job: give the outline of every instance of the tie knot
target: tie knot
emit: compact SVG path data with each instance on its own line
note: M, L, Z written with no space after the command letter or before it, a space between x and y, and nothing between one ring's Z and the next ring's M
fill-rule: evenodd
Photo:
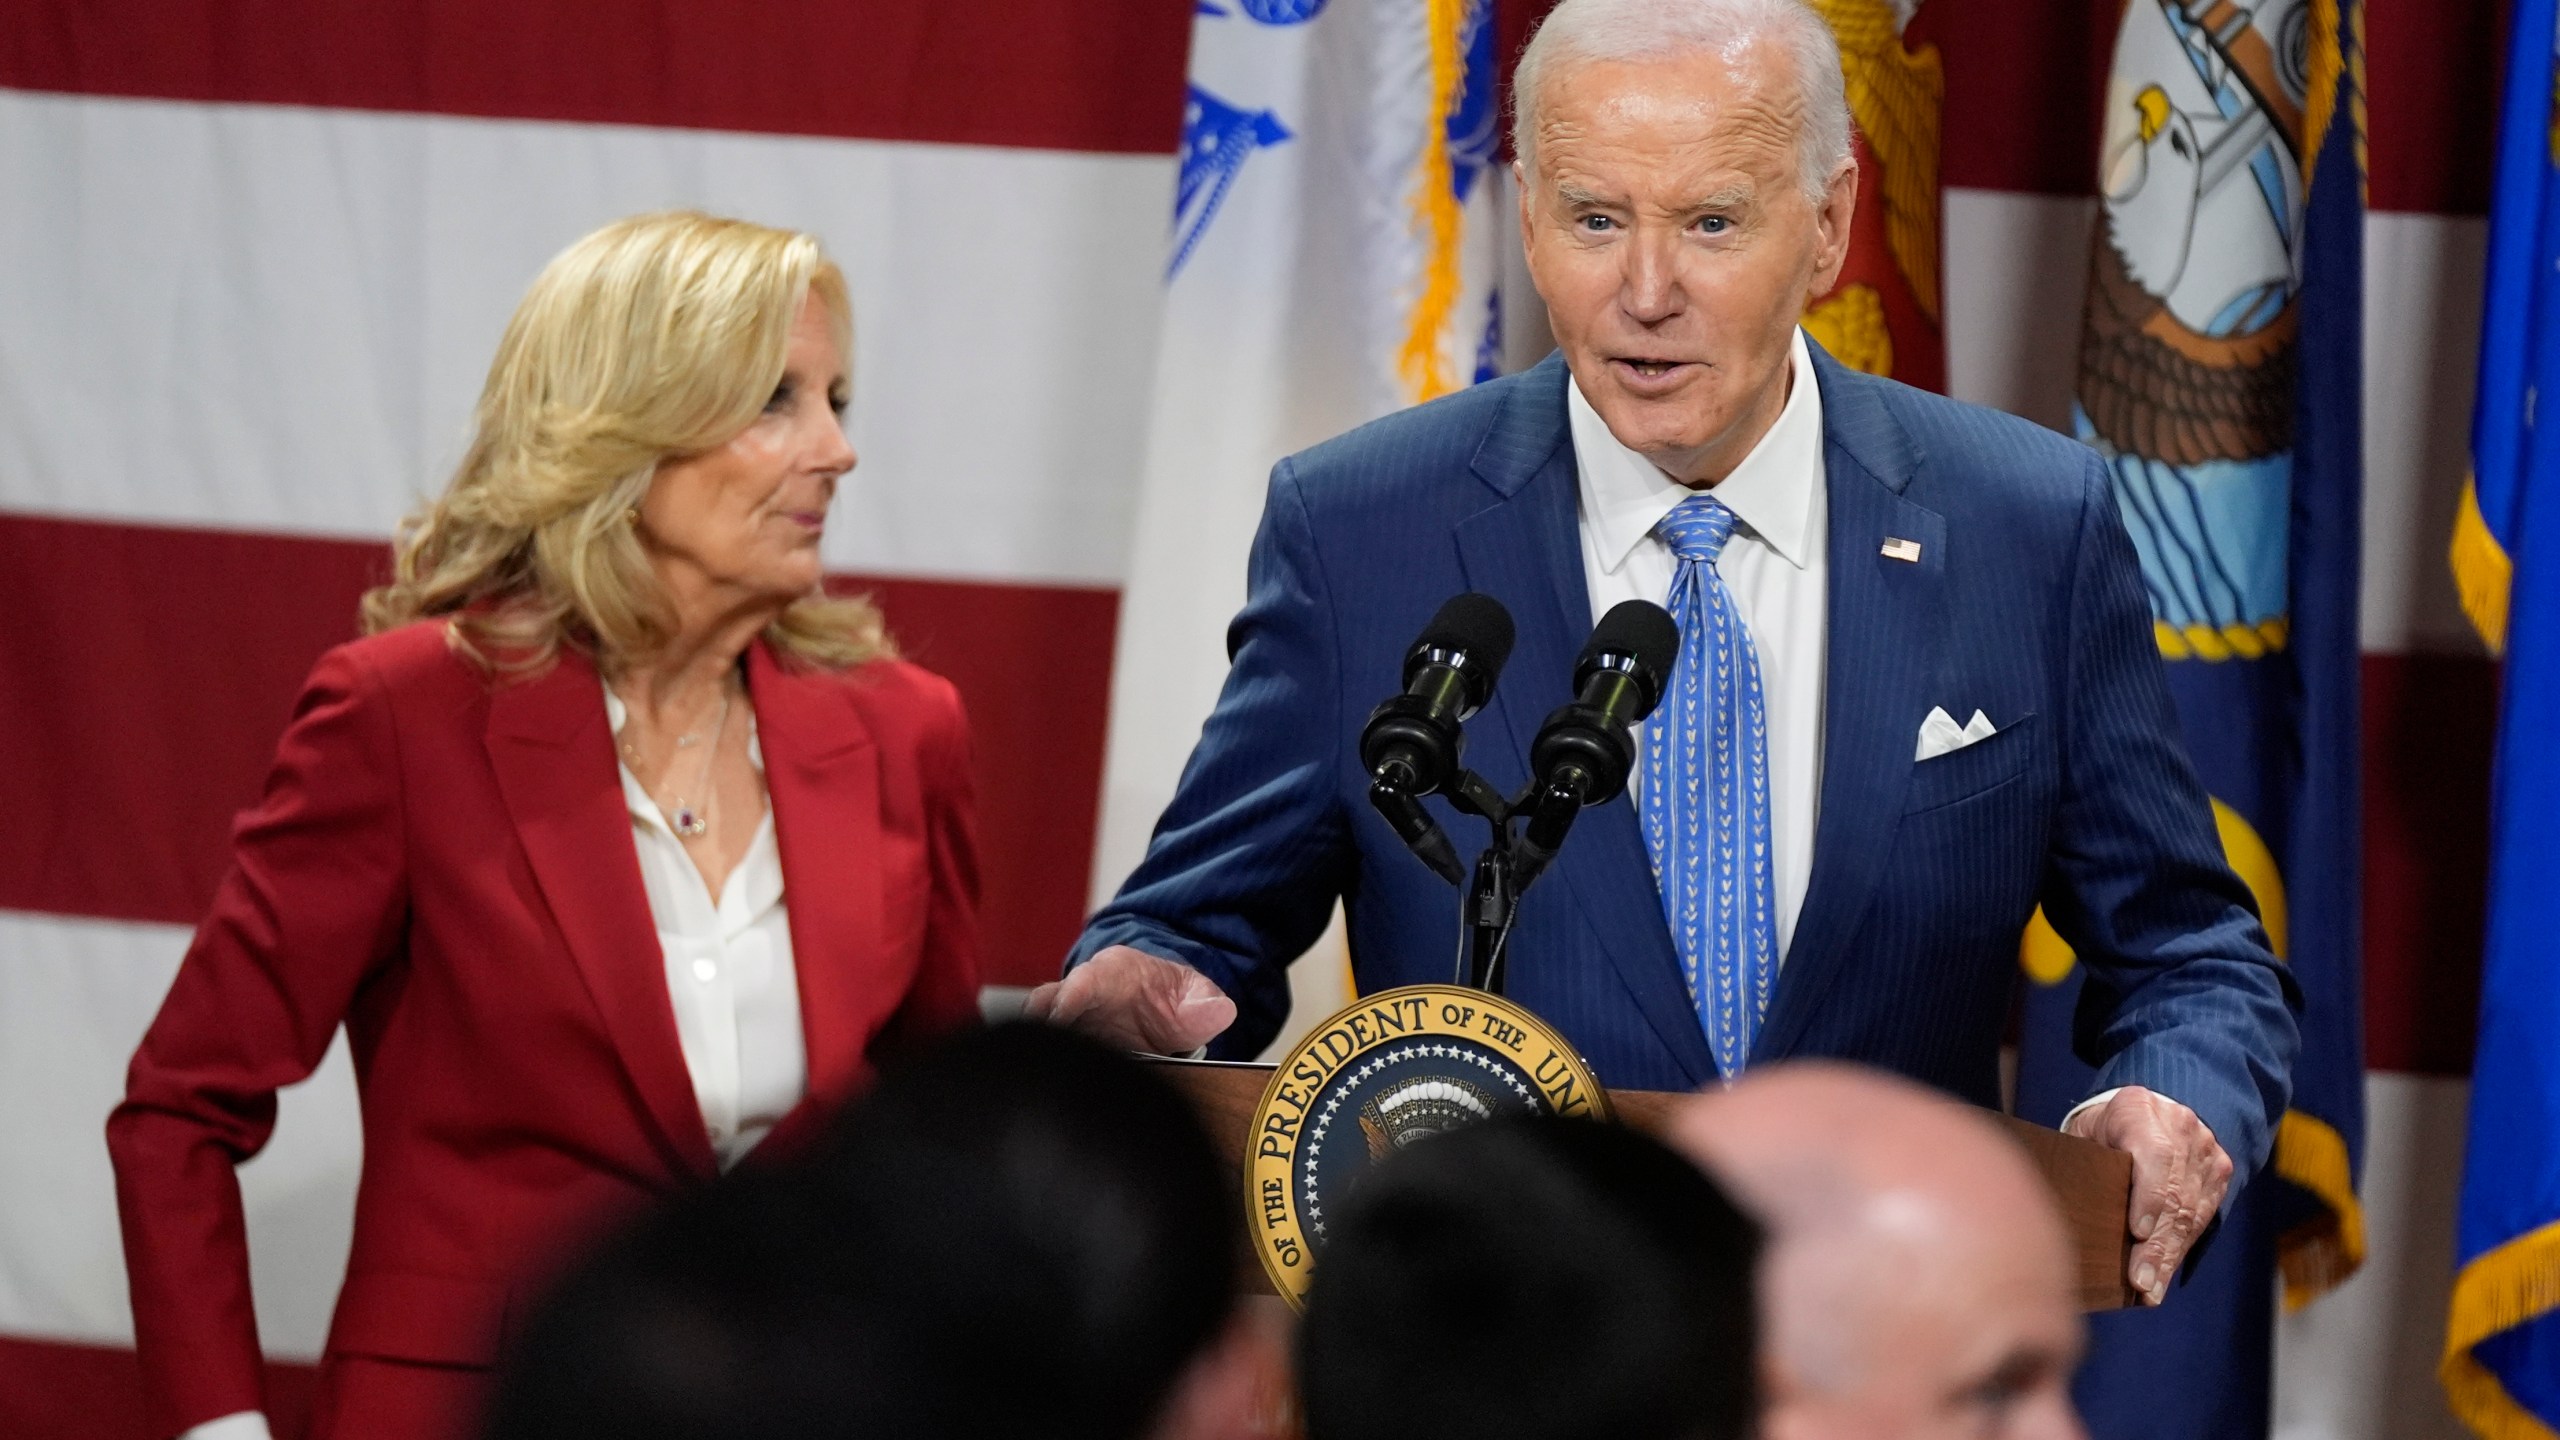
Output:
M1656 527L1656 532L1672 549L1681 562L1715 563L1737 523L1737 516L1729 507L1709 494L1696 494L1680 502Z

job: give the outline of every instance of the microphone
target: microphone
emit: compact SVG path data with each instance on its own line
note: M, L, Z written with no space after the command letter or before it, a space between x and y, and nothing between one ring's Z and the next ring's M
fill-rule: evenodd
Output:
M1595 628L1575 665L1577 700L1549 714L1533 744L1531 801L1519 884L1523 887L1555 856L1580 809L1610 801L1624 792L1635 757L1631 726L1645 719L1660 701L1679 651L1680 637L1676 624L1662 607L1639 599L1613 606Z
M1377 706L1364 728L1360 743L1361 762L1372 777L1371 802L1421 860L1452 883L1462 883L1465 873L1444 833L1421 804L1421 798L1445 788L1458 775L1463 723L1486 704L1515 640L1514 625L1506 609L1490 596L1470 591L1446 601L1405 655L1402 692Z

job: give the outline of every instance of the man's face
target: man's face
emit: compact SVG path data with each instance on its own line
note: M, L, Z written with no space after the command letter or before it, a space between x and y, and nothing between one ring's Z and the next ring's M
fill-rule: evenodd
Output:
M1856 1284L1835 1272L1828 1283L1768 1296L1773 1327L1802 1327L1795 1336L1773 1336L1775 1353L1816 1358L1823 1374L1773 1373L1765 1440L2086 1440L2068 1389L2082 1349L2082 1327L2070 1287L2070 1255L2056 1224L2021 1225L1999 1234L1979 1216L1957 1218L1942 1212L1920 1217L1911 1234L1873 1251ZM1772 1292L1786 1281L1773 1273Z
M1831 287L1842 263L1855 197L1855 169L1843 169L1819 207L1802 193L1797 144L1801 108L1788 58L1774 45L1759 41L1726 55L1699 51L1651 61L1573 63L1545 81L1533 139L1534 173L1521 172L1522 221L1528 265L1568 364L1583 393L1619 440L1684 482L1713 484L1739 463L1784 408L1792 331L1807 304Z

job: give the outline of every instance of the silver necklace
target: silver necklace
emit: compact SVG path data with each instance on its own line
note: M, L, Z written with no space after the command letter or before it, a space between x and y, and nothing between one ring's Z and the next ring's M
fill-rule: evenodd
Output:
M724 685L719 711L693 788L704 794L704 805L697 810L680 791L672 796L671 827L678 836L688 840L698 838L707 833L710 827L709 817L716 792L710 788L710 776L733 698ZM700 732L677 736L675 743L679 751L690 748L705 738ZM637 760L637 745L627 742L622 746L626 759Z
M695 786L705 797L703 810L696 810L681 793L676 795L672 827L678 835L686 839L698 838L707 833L709 826L708 814L714 794L710 787L710 774L730 710L731 698L724 686L720 710L705 751Z

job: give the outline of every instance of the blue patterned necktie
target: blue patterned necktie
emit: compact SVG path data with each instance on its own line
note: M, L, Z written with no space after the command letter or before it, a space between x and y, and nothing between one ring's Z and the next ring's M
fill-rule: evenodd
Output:
M1777 967L1765 708L1757 651L1715 563L1736 524L1736 514L1709 494L1685 498L1654 531L1675 551L1677 567L1666 605L1682 637L1667 696L1643 728L1642 821L1670 929L1704 1032L1720 1071L1728 1079L1741 1072L1768 1005Z

